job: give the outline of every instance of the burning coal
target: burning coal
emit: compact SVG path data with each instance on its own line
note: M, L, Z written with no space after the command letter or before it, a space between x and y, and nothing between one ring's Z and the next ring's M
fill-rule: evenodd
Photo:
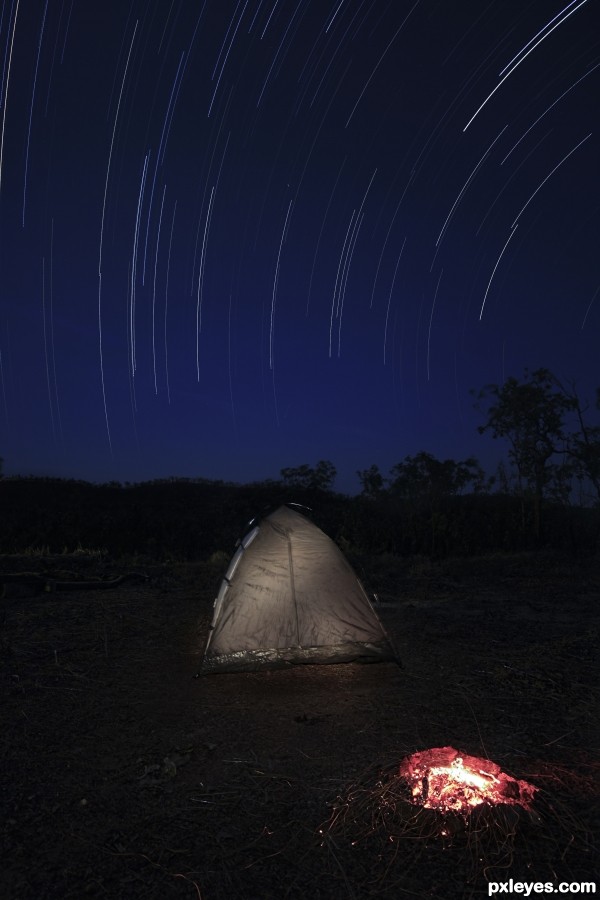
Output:
M398 775L408 784L412 804L443 812L454 812L466 817L476 808L484 804L491 806L519 806L529 812L537 788L525 781L513 778L502 771L498 765L489 760L463 754L451 747L429 749L413 754L402 761Z

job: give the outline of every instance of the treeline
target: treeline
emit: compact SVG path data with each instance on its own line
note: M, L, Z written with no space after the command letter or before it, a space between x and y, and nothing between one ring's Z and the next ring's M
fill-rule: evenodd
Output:
M592 556L600 548L600 509L549 503L545 510L543 537L536 536L534 506L523 506L521 497L500 492L440 493L433 491L400 495L384 488L374 497L363 494L352 498L320 487L298 483L292 478L246 485L200 480L170 479L125 486L114 484L99 485L58 479L6 478L0 481L0 553L22 553L33 549L51 553L72 552L79 548L104 551L114 557L146 557L162 561L207 559L216 552L232 553L237 539L252 518L287 501L308 506L312 519L350 554L426 555L437 558L546 548L578 557Z
M474 456L461 461L438 459L425 451L405 458L384 475L375 464L357 473L363 490L359 496L351 497L334 492L336 469L330 460L281 469L280 479L245 485L201 479L168 479L123 486L118 483L99 485L58 479L12 478L0 480L0 553L22 552L30 548L46 548L54 554L78 548L103 549L115 556L140 555L158 559L203 559L219 551L230 552L248 520L287 501L309 506L315 522L349 551L441 557L546 548L584 557L600 550L600 426L589 422L589 407L579 397L574 385L565 386L547 368L525 373L523 381L508 377L502 386L489 385L474 396L484 421L478 431L506 441L508 461L488 477ZM600 411L600 389L594 407Z

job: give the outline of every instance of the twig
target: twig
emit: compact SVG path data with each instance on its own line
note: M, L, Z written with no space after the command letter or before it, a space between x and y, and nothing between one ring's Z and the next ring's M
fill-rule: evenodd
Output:
M340 871L350 898L356 898L356 895L349 881L345 871L333 847L339 852L330 834L325 834L324 837L332 857L337 866Z
M195 887L199 900L202 900L202 896L200 888L194 880L189 878L181 873L173 873L173 877L177 878L181 878L190 883Z

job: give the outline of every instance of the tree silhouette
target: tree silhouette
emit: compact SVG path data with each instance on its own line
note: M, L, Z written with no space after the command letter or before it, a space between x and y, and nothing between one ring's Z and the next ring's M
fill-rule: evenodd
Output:
M356 471L362 486L362 496L372 500L376 500L380 498L385 487L384 483L384 479L377 465L373 464L368 469Z
M468 486L478 491L483 486L484 474L476 458L470 458L458 462L452 459L440 460L427 452L421 451L413 457L409 456L392 468L390 486L392 493L409 500L428 500L431 504L440 498L460 494Z
M306 464L295 467L289 467L281 469L280 473L285 483L291 487L311 491L331 491L337 472L335 466L329 460L320 460L314 468Z
M531 372L525 369L525 379L522 383L513 377L508 378L501 387L494 384L485 386L477 396L476 408L481 411L481 402L487 402L487 423L477 429L481 435L489 430L494 438L506 438L510 444L509 457L517 469L521 496L527 488L533 499L535 538L539 541L542 530L542 508L544 497L552 481L558 488L564 480L564 462L568 444L564 421L566 414L574 409L573 399L561 389L555 377L548 369L541 368ZM562 466L551 462L556 455L562 455Z
M589 409L589 405L582 402L573 383L568 388L556 379L556 384L570 403L570 407L574 412L579 429L569 436L566 451L571 463L571 473L581 482L587 479L595 491L597 504L600 505L600 426L592 426L586 420L586 415ZM596 408L600 411L600 387L596 392Z

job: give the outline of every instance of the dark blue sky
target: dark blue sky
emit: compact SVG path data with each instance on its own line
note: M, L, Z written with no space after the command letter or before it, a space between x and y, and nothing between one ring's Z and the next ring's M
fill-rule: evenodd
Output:
M469 390L544 365L591 397L600 379L599 165L600 12L598 1L382 2L366 0L132 0L5 0L1 18L0 283L0 448L6 474L45 474L96 480L138 480L175 475L248 481L278 476L280 468L329 458L338 468L337 489L356 490L355 470L377 463L384 472L407 455L424 449L442 458L476 455L491 472L505 450L479 435Z

